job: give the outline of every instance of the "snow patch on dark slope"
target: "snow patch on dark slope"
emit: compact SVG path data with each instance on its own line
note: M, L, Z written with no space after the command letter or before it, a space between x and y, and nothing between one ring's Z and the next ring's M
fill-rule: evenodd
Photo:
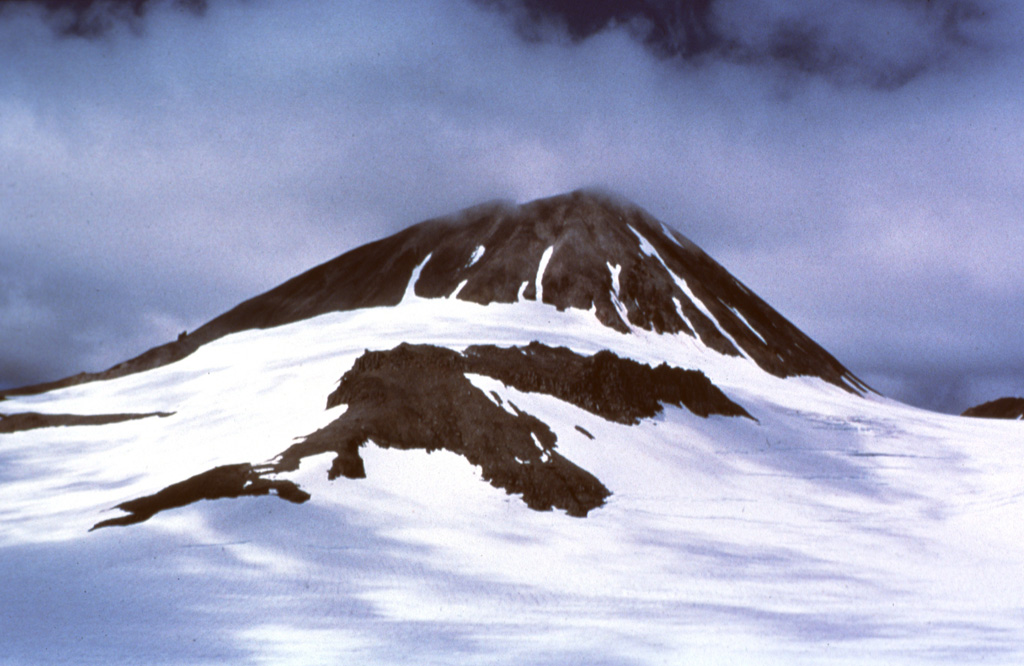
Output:
M203 345L237 331L274 327L336 311L398 305L409 288L422 298L451 298L483 304L538 300L562 310L573 308L592 311L600 323L626 334L635 329L693 336L705 346L726 355L746 356L767 372L780 377L814 375L854 393L869 389L828 353L744 286L697 246L632 203L599 192L577 191L520 205L501 202L483 204L446 217L427 220L387 238L354 249L241 304L190 333L100 373L84 373L63 380L4 392L8 395L25 395L99 379L115 378L172 363L187 356ZM412 283L415 268L422 269Z
M995 418L1016 420L1020 420L1024 419L1024 398L1020 397L1004 397L975 406L963 411L962 416L968 417Z
M661 412L665 404L685 407L704 418L712 414L750 417L746 410L729 399L700 372L661 365L655 368L619 357L607 350L586 358L566 348L552 348L535 342L525 347L470 346L462 353L430 345L402 344L390 351L367 351L341 379L338 388L328 397L327 408L348 405L341 417L288 448L273 461L259 466L247 463L220 466L169 487L153 495L125 502L116 507L130 514L97 523L94 528L143 522L162 510L179 507L203 499L232 498L273 493L292 502L304 502L311 496L292 482L274 476L298 470L302 459L326 453L335 454L327 478L365 478L366 472L358 450L370 441L382 448L453 451L481 469L482 477L495 487L519 495L530 508L540 510L562 509L572 516L582 517L603 504L610 492L599 479L556 452L557 436L548 425L509 402L511 412L468 380L466 374L486 375L521 391L549 394L613 422L634 425ZM594 436L577 426L591 440Z

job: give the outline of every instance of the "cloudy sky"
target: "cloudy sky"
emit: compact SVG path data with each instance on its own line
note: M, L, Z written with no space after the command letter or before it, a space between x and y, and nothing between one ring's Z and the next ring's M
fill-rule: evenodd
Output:
M421 0L413 2L282 0L0 1L0 386L16 386L107 367L200 324L241 301L341 252L420 220L498 197L524 201L584 186L602 186L628 197L691 238L869 383L894 398L951 413L1002 395L1024 395L1024 5L1013 0L848 0L823 10L817 0Z

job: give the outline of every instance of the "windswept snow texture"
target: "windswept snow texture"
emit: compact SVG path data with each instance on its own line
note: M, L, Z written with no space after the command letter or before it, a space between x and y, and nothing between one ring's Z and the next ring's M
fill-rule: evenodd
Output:
M334 456L327 478L363 479L367 474L358 450L371 441L382 448L452 451L480 468L483 479L511 494L518 494L529 507L537 510L564 509L569 515L581 517L603 504L610 492L598 479L555 452L557 437L548 426L512 403L489 397L466 378L469 373L497 379L518 390L551 395L611 421L632 425L661 413L665 404L682 406L703 417L713 414L751 417L744 409L727 398L701 373L661 365L655 368L603 351L587 359L565 348L555 349L535 342L526 347L471 346L464 354L433 346L403 344L390 351L365 352L353 365L327 400L328 408L345 405L344 414L277 456L271 465L238 464L221 466L175 484L155 494L117 505L131 515L101 521L95 527L133 524L147 520L161 510L176 508L198 501L275 493L286 500L302 503L310 496L292 483L275 478L280 474L297 470L304 458L329 453Z
M4 413L75 414L170 413L174 415L101 425L43 428L0 435L0 568L8 574L0 591L0 655L12 664L118 663L193 664L337 663L638 664L1024 664L1024 433L1021 422L944 416L853 393L814 377L781 379L743 358L718 354L685 332L661 334L639 328L627 336L598 322L590 311L527 301L507 304L413 297L400 305L333 313L278 327L223 336L176 363L141 373L3 401ZM335 453L305 457L296 471L277 475L312 496L302 505L267 496L189 504L127 529L87 530L119 513L110 509L221 466L272 460L287 446L343 416L346 406L323 409L341 374L369 349L393 349L402 343L431 345L462 353L473 344L526 347L533 341L590 355L606 349L639 363L697 369L755 419L699 415L672 405L637 425L623 425L548 395L473 372L465 376L497 409L530 414L557 436L557 452L601 481L613 494L584 520L534 510L482 480L481 469L451 451L391 450L372 443L360 448L366 479L328 481ZM544 275L545 299L554 292L558 247ZM767 337L769 330L744 311L744 317Z
M480 304L503 304L526 300L542 302L558 310L576 309L590 312L601 324L623 333L642 331L693 335L700 344L723 355L745 356L765 371L780 377L816 376L852 392L864 392L868 388L824 350L745 287L703 251L635 205L599 192L579 191L518 205L500 202L481 205L450 216L428 220L382 240L352 250L230 310L189 334L101 373L80 375L58 382L5 393L17 395L134 373L177 361L225 335L246 330L275 327L332 312L398 305L410 294L433 299L453 298Z
M594 192L576 192L517 206L497 202L425 222L334 259L234 308L188 335L104 372L6 394L0 438L0 568L9 573L0 592L0 655L13 664L116 663L403 663L1024 664L1024 424L1015 420L968 419L924 412L880 398L692 243L633 205ZM15 427L19 420L60 427ZM89 529L145 521L128 529Z

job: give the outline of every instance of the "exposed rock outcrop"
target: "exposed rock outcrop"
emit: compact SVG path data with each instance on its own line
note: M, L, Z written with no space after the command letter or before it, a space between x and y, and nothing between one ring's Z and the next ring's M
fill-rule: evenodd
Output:
M220 466L170 486L153 495L131 500L116 506L129 514L99 522L92 529L113 526L134 524L147 520L160 511L187 505L200 500L268 495L272 491L283 499L298 503L304 502L311 497L291 481L264 478L261 473L265 471L246 463L233 465Z
M482 477L495 487L520 496L529 507L538 510L562 509L572 516L582 517L603 504L610 492L599 479L557 452L557 436L548 425L509 401L475 387L465 375L478 374L494 378L521 391L544 393L578 406L610 421L632 425L661 412L665 404L684 406L702 417L714 414L752 418L743 408L730 400L701 373L667 366L652 367L603 351L587 358L566 348L551 348L535 342L525 347L472 346L463 353L435 346L403 344L389 351L368 351L356 361L327 399L327 407L348 406L334 422L295 443L269 463L258 465L247 463L217 467L149 496L118 505L130 515L103 521L97 527L138 523L160 511L200 500L275 493L289 501L302 502L309 496L293 483L274 477L298 469L303 459L328 452L335 455L327 477L365 478L366 471L358 450L369 442L388 449L449 450L480 468ZM576 425L576 429L591 440L595 435Z
M525 347L500 348L495 346L470 346L465 352L467 371L492 377L521 391L545 393L575 405L611 421L632 424L657 415L665 404L684 407L696 414L704 417L714 414L752 418L747 411L727 397L702 372L671 367L664 363L655 368L616 355L606 350L589 357L584 357L564 347L554 348L534 342Z
M0 414L0 434L50 427L73 426L86 426L103 425L153 417L167 417L173 414L160 412L136 414L129 413L123 414L80 415L70 414L44 414L33 412L25 412L10 414Z
M991 401L969 408L962 413L962 416L971 417L991 418L1012 419L1017 420L1024 419L1024 398L1020 397L1005 397Z

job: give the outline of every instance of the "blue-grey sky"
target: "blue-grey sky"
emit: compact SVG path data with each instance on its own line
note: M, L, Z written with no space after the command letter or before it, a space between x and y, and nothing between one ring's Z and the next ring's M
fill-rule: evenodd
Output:
M603 186L630 198L695 241L864 379L891 397L947 412L1024 389L1024 5L1012 0L852 0L828 5L812 0L422 0L411 2L280 0L0 1L0 386L20 385L107 367L200 324L241 301L341 252L432 216L498 197L523 201L584 186Z

